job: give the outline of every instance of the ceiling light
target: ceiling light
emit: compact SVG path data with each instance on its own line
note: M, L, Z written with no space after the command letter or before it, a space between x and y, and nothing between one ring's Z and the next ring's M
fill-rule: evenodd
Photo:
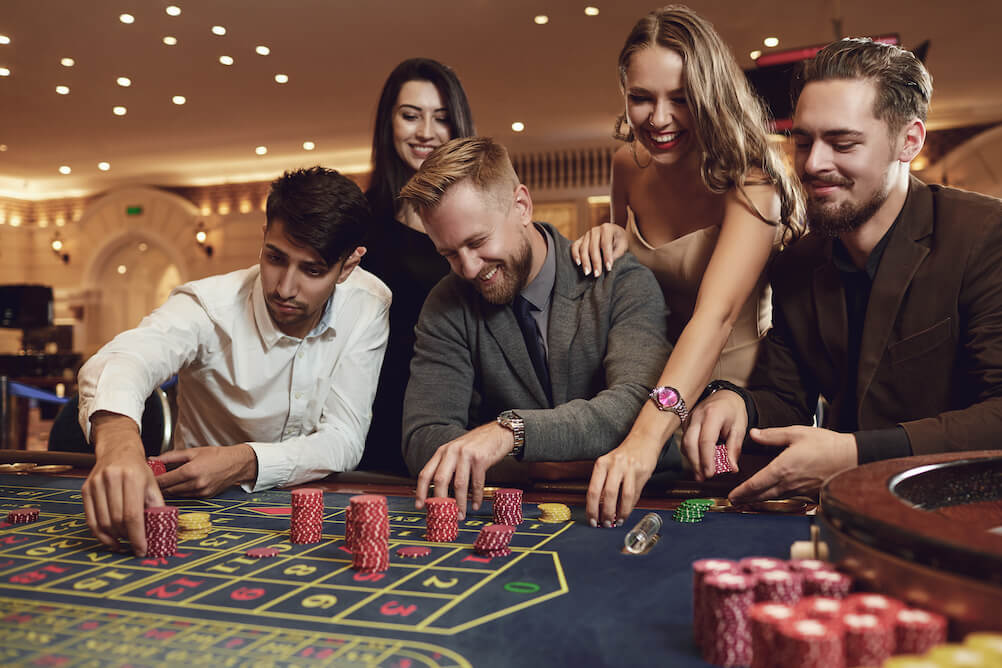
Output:
M172 5L165 8L165 12L171 16L177 16L181 14L181 9L176 6Z
M195 237L198 244L203 244L207 241L207 234L204 229L199 229L196 233Z
M61 174L65 175L69 175L72 171L71 167L66 165L61 165L58 170Z
M146 252L149 248L147 243L145 242L140 242L138 245L138 250L141 252Z
M775 37L768 37L763 40L763 44L767 47L771 47L770 48L778 46L779 42L779 39Z
M216 25L211 28L212 33L218 36L222 36L226 34L226 28L222 26Z
M8 150L8 146L5 144L0 144L0 152L5 152Z
M133 15L124 13L119 16L119 20L125 24L130 24L134 23L135 19Z
M220 56L219 61L222 64L228 66L234 64L234 60L231 56L226 55Z
M122 87L127 87L131 86L131 80L127 77L122 76L116 79L117 84Z
M548 16L544 15L538 15L534 17L534 22L539 25L547 24L549 20Z
M70 92L70 87L63 85L57 85L56 90L57 94L64 95L68 95Z
M525 123L518 121L511 124L511 129L515 132L522 132L525 128Z
M170 46L173 46L177 44L177 38L173 36L165 36L163 39L163 43Z
M172 97L172 102L176 105L182 105L186 103L186 98L181 95L176 95Z
M8 36L4 35L0 35L0 45L5 45L10 44L10 39Z
M265 56L270 55L270 48L263 45L259 45L255 47L255 52L260 55Z
M597 16L599 13L599 8L592 6L585 6L584 11L585 15L590 16Z
M11 72L8 68L4 67L0 67L0 76L9 76Z
M123 275L127 272L127 268L125 264L121 265L118 265L117 269L117 273L121 275Z
M101 171L109 171L111 167L110 163L103 161L98 163L98 169Z
M274 78L277 83L282 84L287 83L289 79L288 75L279 73L281 74L276 74Z
M53 251L57 252L61 251L63 247L63 241L57 238L51 241L51 247Z
M304 150L311 151L315 149L315 143L311 141L305 141L302 146Z
M124 116L127 112L127 108L124 106L115 106L113 109L113 113L117 116Z
M762 51L760 50L752 50L749 55L752 60L756 60L762 55Z
M74 59L69 57L65 57L60 60L61 65L68 67L74 67L75 63Z
M268 150L266 146L259 146L255 148L255 152L256 154L261 156L266 155Z

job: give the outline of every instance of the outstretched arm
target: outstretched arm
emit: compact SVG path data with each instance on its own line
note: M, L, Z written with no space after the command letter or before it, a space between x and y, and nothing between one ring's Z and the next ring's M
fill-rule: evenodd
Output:
M744 191L731 190L726 196L725 214L718 241L701 282L693 315L681 334L656 384L675 387L691 409L709 380L737 317L757 284L772 250L778 229L758 217L756 210L772 220L779 218L779 198L774 186L745 186ZM651 402L645 402L626 438L620 446L597 461L587 499L587 513L592 522L608 525L629 515L654 469L661 449L680 424L674 413L659 411ZM697 479L713 476L714 443L683 451L692 463ZM734 435L727 441L732 468L736 469L741 437Z

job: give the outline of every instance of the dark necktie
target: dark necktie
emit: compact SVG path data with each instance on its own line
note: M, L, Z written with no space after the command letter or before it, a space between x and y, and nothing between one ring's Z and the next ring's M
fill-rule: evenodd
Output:
M545 351L541 339L541 335L538 324L531 313L532 305L519 294L513 302L513 310L517 321L520 327L525 344L537 376L545 392L550 405L553 406L552 392Z

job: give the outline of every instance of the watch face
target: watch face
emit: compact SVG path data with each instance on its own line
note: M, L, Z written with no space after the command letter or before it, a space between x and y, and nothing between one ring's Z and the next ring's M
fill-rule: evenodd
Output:
M672 408L678 403L679 395L675 389L668 387L657 388L656 397L659 404L667 408Z

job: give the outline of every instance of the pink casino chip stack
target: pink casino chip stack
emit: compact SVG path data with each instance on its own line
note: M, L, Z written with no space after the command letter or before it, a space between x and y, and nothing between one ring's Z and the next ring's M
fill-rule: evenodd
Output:
M290 542L297 544L309 544L321 542L323 530L323 521L324 503L322 490L314 488L294 489L291 494L291 505Z

